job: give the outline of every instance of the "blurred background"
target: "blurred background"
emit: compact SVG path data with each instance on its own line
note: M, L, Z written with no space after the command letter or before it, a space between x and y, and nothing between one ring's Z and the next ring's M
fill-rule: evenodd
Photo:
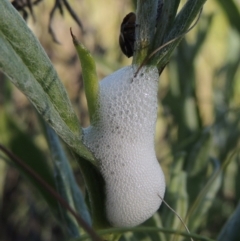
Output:
M222 228L237 206L240 196L240 164L238 151L240 146L240 67L240 0L210 0L205 3L202 15L196 27L186 36L173 55L171 61L160 76L159 89L159 106L156 130L156 154L165 174L168 188L166 199L183 218L193 205L198 205L186 221L190 230L215 239ZM88 48L95 58L99 80L122 67L131 64L131 60L122 54L118 42L121 22L124 16L135 9L135 1L109 0L102 1L86 0L63 1L53 0L32 1L32 9L28 7L27 0L15 0L13 3L42 44L66 88L83 128L89 125L89 119L80 66L69 31L70 27L79 40ZM36 189L11 163L4 162L0 154L0 240L9 241L23 240L42 241L63 240L63 230ZM23 159L41 158L51 166L49 151L40 127L35 110L23 94L0 72L0 143L7 136L9 148ZM165 227L178 228L179 224L174 221L173 214L168 210L163 208L158 212L168 220L161 224ZM84 189L80 172L73 160L72 166L80 186ZM83 25L84 32L70 14L67 5L72 8ZM179 204L176 200L183 202L183 206ZM202 202L196 204L196 199Z

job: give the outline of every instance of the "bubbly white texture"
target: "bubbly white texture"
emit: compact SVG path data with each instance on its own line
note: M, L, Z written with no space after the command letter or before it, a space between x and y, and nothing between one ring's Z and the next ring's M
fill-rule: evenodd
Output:
M143 222L154 214L160 206L165 190L165 179L161 168L156 158L154 147L154 142L155 126L157 115L157 106L158 72L156 68L143 67L136 77L133 76L136 70L132 65L121 69L103 79L100 83L99 105L98 120L91 126L85 129L84 134L84 142L94 154L99 161L100 169L105 181L106 189L106 212L108 220L113 226L120 227L128 227L135 226Z

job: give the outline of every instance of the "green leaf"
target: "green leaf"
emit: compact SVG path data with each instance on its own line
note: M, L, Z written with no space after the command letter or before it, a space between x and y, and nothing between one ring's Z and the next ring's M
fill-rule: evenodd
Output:
M164 41L164 37L168 31L169 31L172 26L178 7L180 2L180 0L175 0L171 1L164 1L162 12L160 14L156 27L156 35L155 33L153 48L150 50L153 51L162 45Z
M213 170L211 175L204 187L200 192L198 196L193 204L190 209L188 215L189 219L188 220L188 226L191 231L194 231L198 229L202 223L207 213L207 212L213 203L215 197L221 185L222 176L221 175L222 170L225 166L226 164L220 168L220 164L218 160L216 159L212 159L212 168ZM229 159L228 162L229 164Z
M96 65L94 60L92 56L89 51L85 48L83 44L78 41L71 31L72 38L79 57L81 63L82 71L84 86L85 93L86 95L89 112L91 124L94 125L94 122L98 119L97 115L98 103L99 85L96 70Z
M47 137L53 161L54 172L54 176L56 185L58 192L69 204L85 221L86 223L91 224L91 219L87 209L87 207L84 201L84 198L77 184L70 166L64 151L57 136L53 130L46 124ZM68 213L68 211L60 205L60 211L64 220L69 233L73 237L80 237L78 223L72 215Z
M85 160L85 159L81 157L76 155L76 159L80 167L84 180L86 187L88 191L89 204L91 211L93 226L96 229L100 229L109 228L110 226L106 218L105 209L105 197L104 182L103 178L98 169Z
M77 153L96 165L95 161L92 155L82 143L81 140L81 129L68 97L65 89L58 77L49 59L38 41L19 14L13 7L10 2L6 0L1 0L0 17L0 70L7 75L14 84L26 95L36 108L41 115L52 127L61 138Z
M73 133L78 136L82 133L76 116L74 112L69 99L67 93L56 72L52 65L50 60L41 45L38 40L27 26L24 20L11 4L8 0L1 0L0 17L0 30L5 37L7 42L11 45L16 54L21 58L22 62L28 69L32 74L37 81L41 86L43 90L48 96L57 112ZM9 58L14 58L10 54Z
M240 227L240 205L239 203L236 209L232 215L222 229L217 239L217 241L239 241L240 239L240 231L239 233Z
M212 130L208 129L206 130L205 130L196 143L192 148L192 149L187 159L187 172L189 177L194 176L195 176L201 172L205 169L208 163L209 159L209 155L212 145L212 136L211 131Z
M154 232L144 232L140 233L133 233L133 235L136 239L137 240L141 240L148 241L146 240L153 241L166 241L164 233ZM160 227L162 226L161 223L158 213L155 213L151 218L146 221L141 225L143 228L146 227Z
M156 22L158 1L156 0L147 0L149 1L142 0L138 0L137 3L136 18L136 22L138 26L136 29L135 37L136 39L134 46L135 50L133 58L133 64L141 64L146 57L148 52L149 48L151 48L152 41L154 37L155 29Z
M206 1L207 0L188 0L176 17L173 25L170 31L166 36L164 42L166 43L171 40L175 38L179 37L179 38L174 41L163 48L152 58L151 62L156 63L157 63L158 67L159 70L169 62L169 59L173 51L177 46L179 44L183 37L180 37L183 33L187 31L187 30L194 21L194 20L203 6Z
M195 59L197 56L197 55L201 49L201 48L206 41L206 39L211 29L212 24L214 15L212 14L206 16L202 14L201 19L199 23L198 31L197 36L196 42L192 45L188 46L188 49L185 54L188 56L188 65L189 63L193 64Z
M171 171L171 175L170 182L168 185L168 187L164 198L167 203L181 218L185 217L188 209L188 196L186 187L187 175L185 171L184 172L183 167L185 156L184 152L182 154L178 156L175 160ZM160 216L163 217L163 226L167 228L171 228L175 229L179 228L182 224L177 215L174 213L163 203L162 205L164 205L160 213ZM168 234L167 236L167 240L170 238Z

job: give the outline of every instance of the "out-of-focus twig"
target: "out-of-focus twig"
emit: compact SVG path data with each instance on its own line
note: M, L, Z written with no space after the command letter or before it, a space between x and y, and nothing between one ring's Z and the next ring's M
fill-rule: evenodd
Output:
M63 198L40 176L30 167L23 161L15 155L4 146L0 143L0 149L3 153L7 155L9 159L10 159L20 166L46 190L51 195L55 198L57 199L61 206L67 209L76 219L79 224L89 235L94 241L102 241L102 240L94 230L90 227L88 223L85 222L79 214L75 212Z
M38 4L38 3L42 1L43 0L37 0L33 1L29 0L14 0L12 3L12 4L15 8L16 9L20 12L22 12L23 16L23 17L26 21L28 17L28 11L27 13L26 8L28 8L30 12L30 14L33 18L35 22L34 10L33 12L33 6Z
M49 15L48 31L52 38L54 42L60 44L60 41L58 40L53 27L53 20L57 9L60 13L63 17L64 12L63 9L64 6L66 9L77 24L83 33L85 33L81 19L80 19L70 5L68 1L69 0L55 0L54 6L52 8ZM27 20L28 18L29 13L28 13L27 9L29 9L30 14L33 18L35 22L35 17L33 9L33 6L44 0L12 0L12 4L18 11L22 13L24 19Z

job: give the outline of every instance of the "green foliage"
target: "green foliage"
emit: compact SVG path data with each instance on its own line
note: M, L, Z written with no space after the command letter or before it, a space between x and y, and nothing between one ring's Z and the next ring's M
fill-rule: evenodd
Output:
M238 23L238 22L240 18L240 14L238 9L237 3L234 2L236 1L230 0L227 2L223 0L217 0L219 4L222 8L225 13L225 14L229 21L232 26L237 29L237 30L240 34L240 27Z
M85 203L84 198L77 184L73 175L72 170L70 166L66 156L62 148L58 137L54 131L50 127L46 125L46 133L49 145L51 152L53 163L54 175L55 179L56 187L59 193L64 199L68 201L69 205L78 213L79 213L88 224L91 225L91 219ZM74 237L78 237L80 236L79 232L79 228L77 223L75 219L68 213L66 209L60 206L60 210L62 215L62 219L66 222L64 222L69 232L70 236Z
M178 217L168 207L163 204L156 214L139 227L133 228L110 228L104 213L104 183L93 156L82 143L82 131L66 91L50 61L39 42L22 19L7 0L1 0L0 15L0 69L29 99L43 118L65 142L72 152L81 169L85 186L88 191L85 198L76 182L68 159L58 138L51 128L46 127L48 144L52 159L52 165L47 162L46 156L6 113L4 109L0 109L0 143L5 145L39 175L66 200L69 204L86 222L94 227L105 240L173 241L188 240L190 236L195 240L237 241L239 237L239 205L221 230L223 223L230 217L230 212L226 213L225 206L229 208L226 193L231 192L236 207L240 197L239 181L239 156L237 152L239 148L240 127L239 122L240 117L238 84L240 59L239 30L240 14L234 1L217 0L231 25L237 32L229 31L229 46L223 65L214 70L212 75L214 91L213 95L212 122L206 125L200 104L198 87L199 71L196 62L209 37L214 20L214 14L203 14L194 35L194 40L182 37L193 22L206 0L188 0L175 19L178 8L181 4L180 0L166 1L157 25L155 24L157 12L157 1L137 1L137 14L141 27L136 30L136 51L132 63L141 65L152 52L174 38L178 39L155 53L147 64L156 65L161 71L172 58L164 73L169 79L166 92L161 99L162 113L158 116L165 124L165 135L161 140L167 148L168 154L159 158L166 171L167 189L164 200L181 216L191 233L186 232ZM75 218L64 208L22 168L14 164L41 194L62 227L68 230L67 240L89 240L89 236L84 234ZM77 47L82 65L84 81L91 121L97 108L98 83L94 60L84 46L78 44ZM4 156L0 156L8 164L13 162ZM2 168L0 175L6 171ZM216 230L214 223L219 225ZM177 45L177 51L172 54ZM0 186L0 198L2 191Z
M239 231L238 233L237 230L239 230L240 226L239 213L239 208L240 206L238 205L234 213L229 219L228 221L223 228L220 233L217 240L220 241L230 240L233 241L238 241L240 237Z
M9 148L19 157L25 161L25 163L41 176L42 176L49 185L55 189L55 186L53 174L41 151L23 131L19 129L15 122L8 116L6 112L2 109L0 112L0 134L1 132L0 143L5 145ZM34 178L29 175L20 166L15 163L13 163L29 180L32 184L36 186L37 190L41 193L53 212L57 215L59 215L58 210L58 204L56 200L43 188L34 180Z
M67 94L66 91L50 61L39 42L27 26L23 19L11 5L10 1L2 1L0 11L0 48L1 53L0 58L0 68L10 79L30 100L42 116L48 122L64 141L76 151L80 155L94 162L94 160L92 156L81 142L81 130L76 116L74 112Z
M94 60L92 56L88 50L83 46L83 44L78 41L71 31L72 39L73 37L73 42L76 48L81 63L84 86L85 91L88 105L89 113L92 126L93 125L97 118L96 114L98 106L97 103L99 89L99 85L96 70L96 65Z

